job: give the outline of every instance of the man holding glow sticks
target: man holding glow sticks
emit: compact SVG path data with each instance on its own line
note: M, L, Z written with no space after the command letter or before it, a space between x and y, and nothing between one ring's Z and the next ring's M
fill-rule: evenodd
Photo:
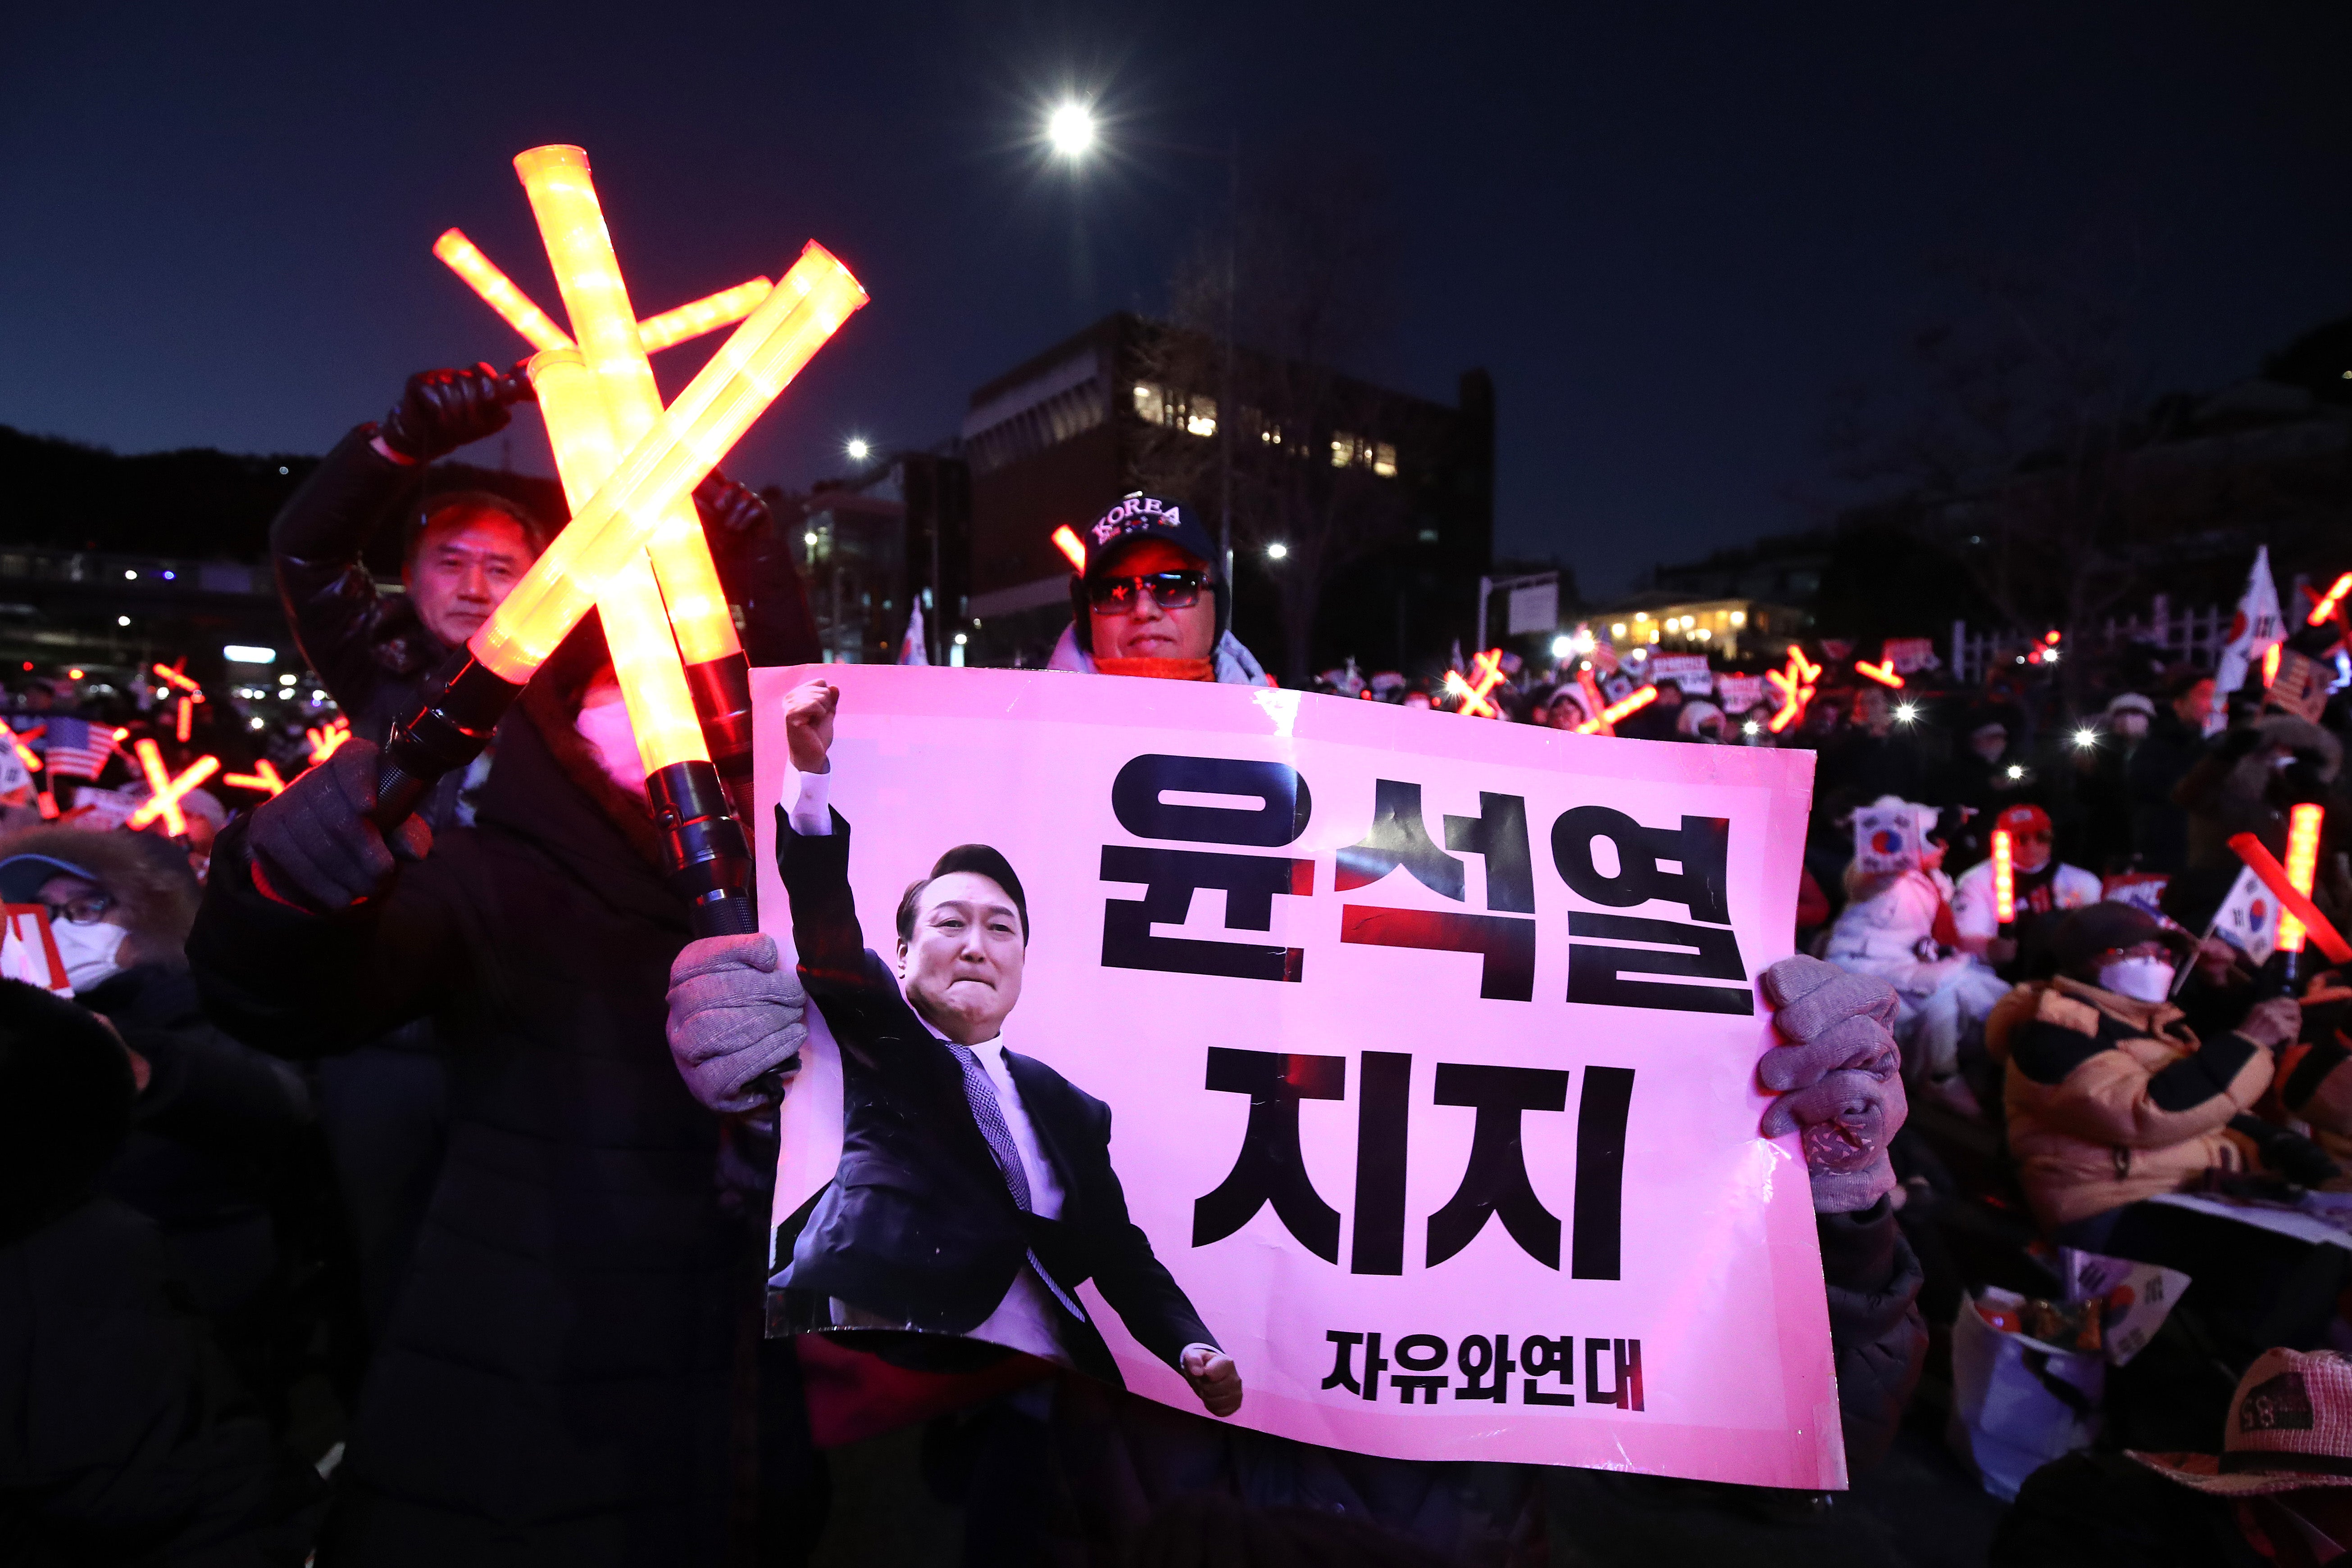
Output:
M690 927L643 793L594 738L607 663L597 627L582 620L619 572L642 559L652 522L696 485L866 297L846 268L815 245L647 430L460 653L429 675L383 750L359 737L227 831L189 952L210 1010L240 1036L283 1057L322 1057L416 1018L430 1019L453 1066L450 1144L416 1250L362 1394L323 1554L346 1564L517 1557L659 1564L717 1561L730 1532L731 1448L756 1440L763 1503L788 1524L818 1516L794 1490L807 1477L793 1384L763 1375L761 1437L731 1408L740 1329L758 1280L745 1269L743 1220L714 1183L720 1125L683 1087L660 1042L665 977ZM495 725L499 746L472 822L436 835L414 811L442 776L479 753Z

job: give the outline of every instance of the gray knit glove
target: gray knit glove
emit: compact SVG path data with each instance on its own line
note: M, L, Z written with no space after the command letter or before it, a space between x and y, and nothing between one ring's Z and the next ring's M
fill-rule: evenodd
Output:
M1907 1115L1899 1049L1887 1027L1898 1005L1895 992L1885 982L1807 957L1794 956L1772 964L1763 974L1763 989L1783 1043L1766 1052L1759 1066L1759 1083L1780 1092L1762 1117L1761 1132L1770 1138L1797 1131L1805 1154L1817 1213L1852 1212L1868 1208L1896 1184L1885 1150Z
M667 1034L673 1058L691 1094L707 1108L724 1114L754 1110L770 1099L755 1083L762 1075L781 1068L786 1079L798 1069L798 1053L806 1037L805 993L795 972L782 963L775 941L765 934L703 938L688 944L672 965Z

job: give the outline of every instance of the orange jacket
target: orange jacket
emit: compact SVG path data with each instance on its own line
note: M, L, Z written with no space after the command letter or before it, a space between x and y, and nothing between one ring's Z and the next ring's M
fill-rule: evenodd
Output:
M2246 1169L2246 1152L2224 1131L2232 1116L2250 1110L2273 1080L2271 1053L2233 1031L2201 1045L2169 1004L2143 1003L2072 979L2021 984L1999 1004L1987 1020L1987 1049L2005 1065L2009 1144L2029 1199L2043 1226L2054 1227L2185 1186L2209 1168Z

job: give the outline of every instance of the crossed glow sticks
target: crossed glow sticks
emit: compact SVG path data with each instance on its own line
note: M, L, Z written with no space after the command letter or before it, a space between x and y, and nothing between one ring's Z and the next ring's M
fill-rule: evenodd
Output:
M1444 681L1445 690L1460 700L1457 712L1473 717L1499 717L1498 710L1486 700L1489 692L1505 679L1499 666L1504 649L1498 647L1473 654L1472 675L1467 680L1457 671L1448 669Z

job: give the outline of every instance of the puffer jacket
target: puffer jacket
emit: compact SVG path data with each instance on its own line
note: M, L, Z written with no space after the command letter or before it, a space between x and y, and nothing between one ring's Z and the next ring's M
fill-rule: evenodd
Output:
M2063 977L2018 986L1998 1005L1987 1021L1987 1050L2006 1067L2005 1096L2010 1148L2035 1215L2047 1227L2064 1225L2184 1187L2209 1169L2243 1170L2250 1166L2245 1149L2225 1131L2231 1118L2250 1111L2272 1083L2272 1053L2234 1031L2200 1043L2172 1005L2145 1003Z

